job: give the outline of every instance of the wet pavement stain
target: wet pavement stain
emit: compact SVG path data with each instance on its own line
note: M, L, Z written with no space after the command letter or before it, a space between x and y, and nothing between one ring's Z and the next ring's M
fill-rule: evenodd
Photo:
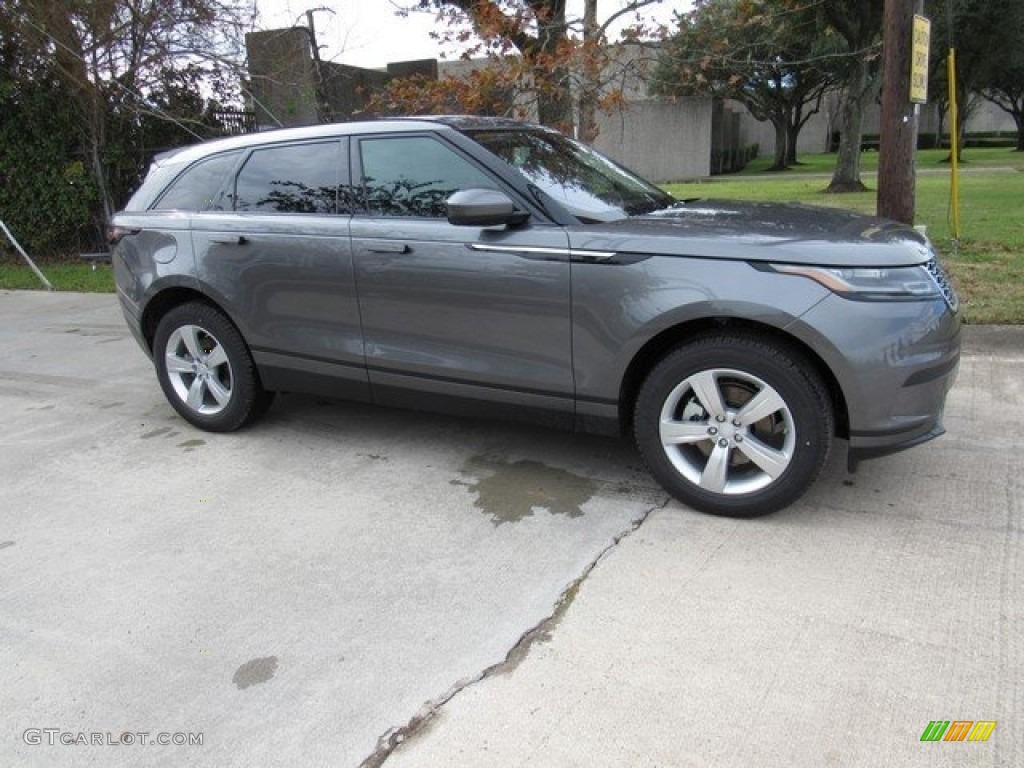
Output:
M189 452L193 450L198 447L205 445L207 443L201 439L191 439L178 444L177 447L184 448L185 452Z
M595 495L599 484L595 481L564 470L547 466L537 461L523 460L512 462L492 457L478 456L468 460L461 471L467 480L451 480L452 484L466 487L477 492L476 508L489 515L496 526L506 523L518 522L534 514L534 509L543 509L551 513L576 518L583 515L582 505Z
M240 666L234 674L232 680L236 686L240 690L269 681L274 675L278 666L278 659L274 656L253 659Z
M10 547L14 546L16 542L12 541L3 541L5 542L0 542L0 550Z
M141 436L142 439L149 439L163 435L167 435L168 433L172 432L172 429L168 427L164 427L149 431Z

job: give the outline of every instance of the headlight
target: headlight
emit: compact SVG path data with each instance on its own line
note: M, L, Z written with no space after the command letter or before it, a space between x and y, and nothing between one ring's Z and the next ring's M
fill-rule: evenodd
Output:
M933 276L922 266L883 268L840 268L779 264L771 266L773 270L780 273L796 275L812 279L835 293L852 300L871 301L885 300L910 301L944 297Z

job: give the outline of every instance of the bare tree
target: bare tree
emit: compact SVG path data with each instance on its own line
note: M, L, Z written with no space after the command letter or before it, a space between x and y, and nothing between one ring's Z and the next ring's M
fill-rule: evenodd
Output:
M164 88L168 80L187 71L195 75L205 71L211 81L236 79L241 59L241 36L252 15L252 7L244 0L72 0L13 0L20 8L27 33L36 37L39 48L52 54L59 75L77 105L86 124L91 163L107 217L113 213L114 206L103 156L107 144L108 122L112 107L133 110L140 114L161 112L151 97Z

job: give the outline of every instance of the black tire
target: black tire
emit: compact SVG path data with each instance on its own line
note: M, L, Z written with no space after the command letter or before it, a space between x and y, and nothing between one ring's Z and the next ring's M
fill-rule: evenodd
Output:
M241 428L265 412L273 398L273 393L263 390L253 359L239 331L222 313L205 303L191 302L173 308L159 321L154 339L154 361L158 380L168 401L183 418L198 428L213 432L229 432Z
M646 377L635 403L634 432L637 445L652 475L676 499L703 512L732 517L754 517L770 513L795 502L813 483L827 460L834 432L834 417L828 393L818 374L796 350L756 336L723 334L700 337L670 352Z

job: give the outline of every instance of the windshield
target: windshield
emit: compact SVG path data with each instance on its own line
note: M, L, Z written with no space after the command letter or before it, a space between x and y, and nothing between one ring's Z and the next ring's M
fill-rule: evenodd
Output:
M473 139L520 171L532 184L568 208L570 212L584 222L606 221L647 213L673 205L676 201L668 194L584 145L553 132L501 130L471 130L466 132Z

